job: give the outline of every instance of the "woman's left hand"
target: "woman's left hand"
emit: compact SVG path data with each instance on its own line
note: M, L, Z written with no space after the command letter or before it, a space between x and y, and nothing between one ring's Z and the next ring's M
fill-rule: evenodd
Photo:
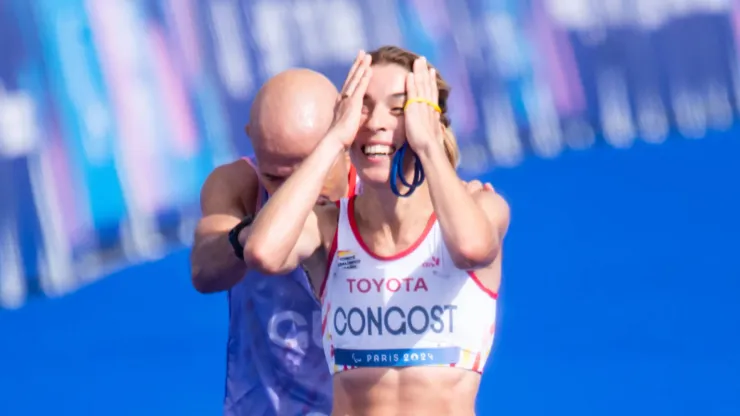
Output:
M408 143L415 152L423 152L431 146L442 146L442 128L438 103L438 90L436 80L436 73L435 69L430 69L425 58L421 57L415 60L412 71L407 75L406 84L407 103L404 110L406 134Z

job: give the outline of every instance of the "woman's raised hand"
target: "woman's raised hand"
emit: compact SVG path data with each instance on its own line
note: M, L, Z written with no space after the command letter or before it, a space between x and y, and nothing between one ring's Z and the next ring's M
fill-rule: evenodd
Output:
M364 51L360 51L357 56L348 74L336 103L335 108L334 120L331 129L332 135L342 142L345 148L349 148L354 140L360 125L362 114L363 100L370 79L372 74L371 63L371 56Z
M440 119L440 109L438 104L439 94L436 79L436 70L428 66L426 58L422 57L415 60L412 71L406 77L406 89L407 99L404 111L407 140L410 147L417 153L424 151L429 145L442 145L442 125Z

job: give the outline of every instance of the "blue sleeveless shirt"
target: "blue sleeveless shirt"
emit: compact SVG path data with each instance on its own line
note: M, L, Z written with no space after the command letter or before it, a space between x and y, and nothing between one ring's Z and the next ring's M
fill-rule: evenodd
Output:
M227 350L227 369L224 406L224 416L327 416L331 414L332 402L332 380L324 356L321 337L321 310L307 277L301 268L285 275L273 276L250 272L228 292L229 314L229 328ZM354 194L355 170L350 170L350 192ZM267 200L268 194L260 184L261 203L258 208Z

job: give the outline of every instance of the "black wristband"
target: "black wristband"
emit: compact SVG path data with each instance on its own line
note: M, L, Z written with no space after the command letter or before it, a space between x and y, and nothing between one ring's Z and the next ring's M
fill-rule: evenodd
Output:
M235 256L241 260L244 260L243 252L244 248L239 239L239 235L242 230L252 224L254 220L254 215L248 215L243 218L241 222L231 229L228 235L229 241L234 251Z

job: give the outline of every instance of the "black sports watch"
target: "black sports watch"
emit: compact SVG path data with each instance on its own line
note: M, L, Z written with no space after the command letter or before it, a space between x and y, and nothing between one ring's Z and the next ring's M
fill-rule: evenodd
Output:
M255 218L254 214L251 214L244 217L241 222L229 231L228 238L231 245L237 258L244 261L244 255L243 253L244 249L243 245L239 242L239 235L242 230L252 224Z

